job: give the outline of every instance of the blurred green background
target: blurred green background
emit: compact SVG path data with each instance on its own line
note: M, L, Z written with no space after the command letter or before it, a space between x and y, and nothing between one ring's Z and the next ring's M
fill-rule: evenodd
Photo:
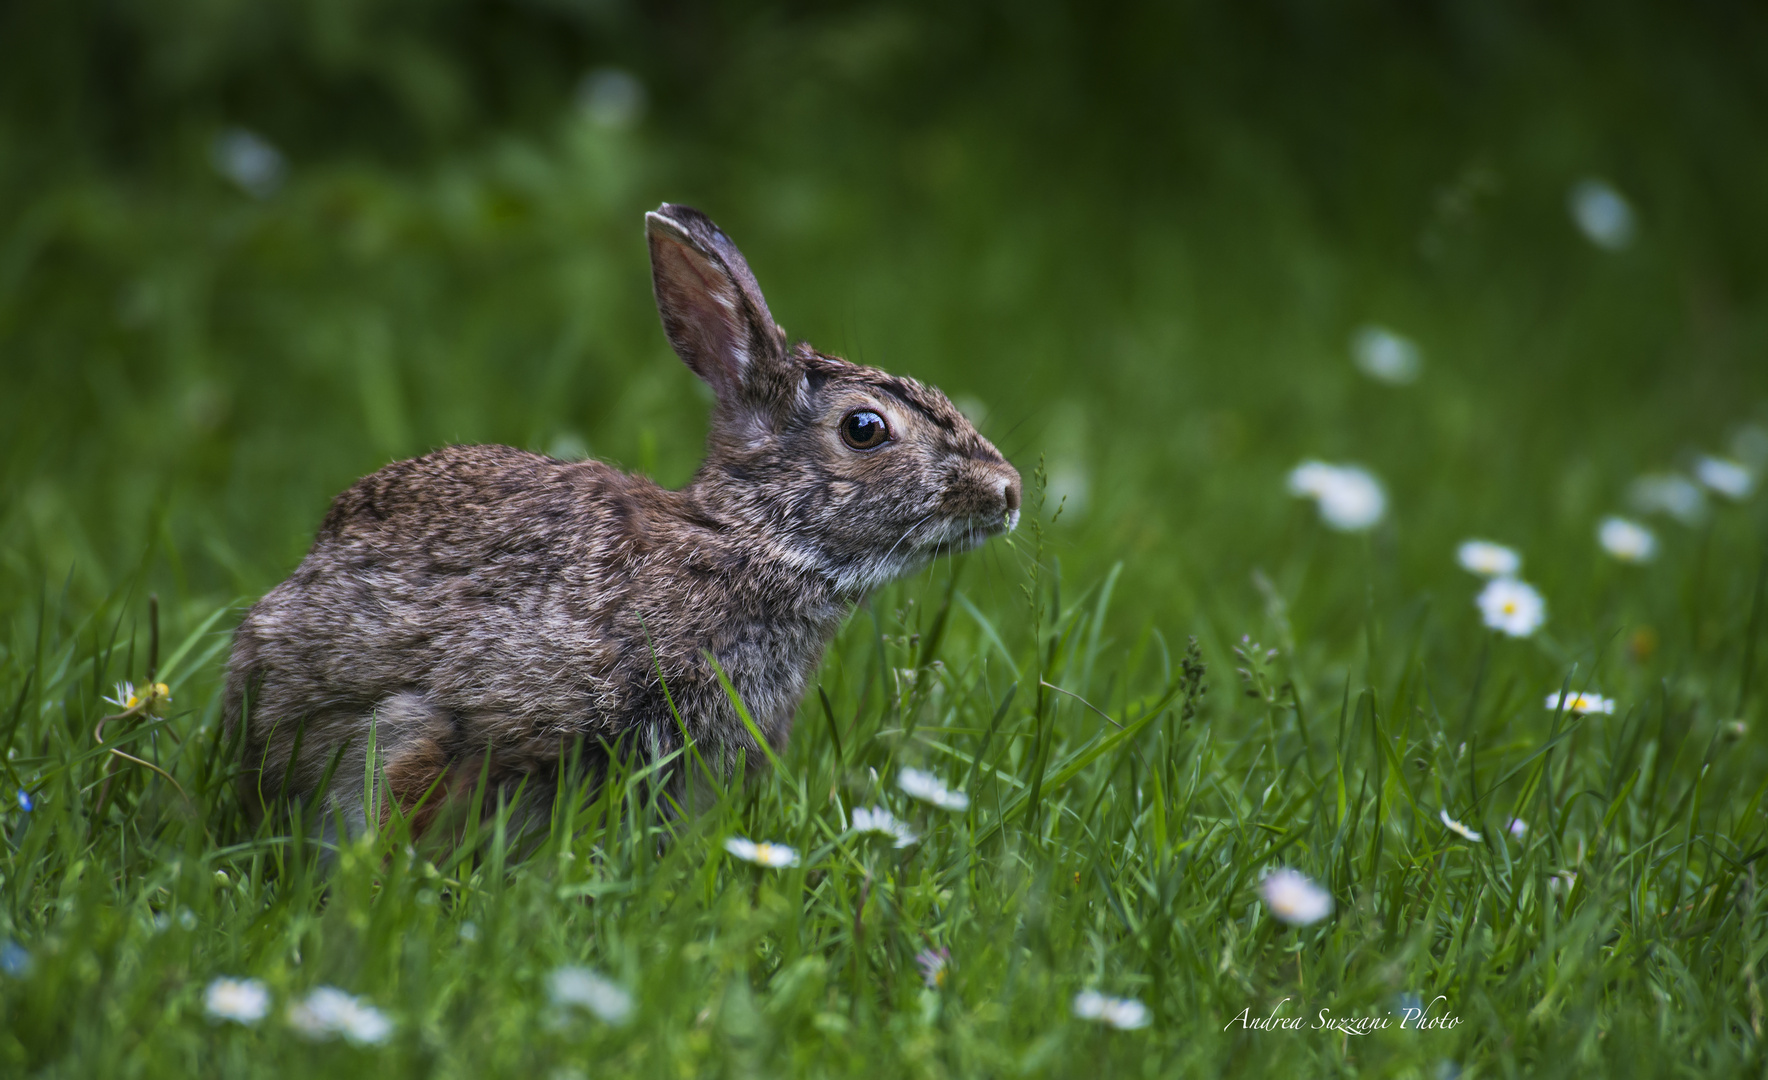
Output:
M1597 643L1650 595L1619 599L1590 537L1636 474L1718 450L1768 402L1768 14L1749 3L1528 5L1520 2L1175 4L628 4L614 0L90 2L7 4L0 24L0 607L25 619L46 587L86 605L129 585L205 603L254 597L293 568L332 495L382 463L453 441L498 441L568 456L589 453L681 483L700 457L707 399L664 343L649 296L641 213L666 199L701 206L743 246L786 329L829 350L939 384L1029 473L1041 453L1068 505L1053 537L1057 556L1084 580L1125 559L1124 616L1189 631L1262 605L1251 571L1263 568L1314 626L1353 632L1367 603L1361 572L1341 583L1310 553L1327 538L1281 485L1301 457L1361 461L1388 484L1393 514L1371 540L1375 589L1455 610L1456 647L1475 641L1471 578L1432 598L1455 541L1471 533L1518 543L1549 590L1554 629ZM1623 251L1592 245L1567 214L1567 190L1584 177L1606 178L1633 206L1637 234ZM1386 324L1419 344L1423 377L1398 388L1359 375L1348 342L1364 323ZM1748 589L1753 563L1719 559L1698 587L1733 598ZM1701 643L1707 615L1668 581L1660 597ZM1706 541L1667 526L1672 559Z

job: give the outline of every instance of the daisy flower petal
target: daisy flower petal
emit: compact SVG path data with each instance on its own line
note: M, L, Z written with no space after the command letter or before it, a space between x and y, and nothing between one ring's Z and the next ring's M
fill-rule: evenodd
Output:
M954 811L962 811L968 808L969 798L964 792L947 788L943 780L929 772L913 768L903 768L898 775L898 786L906 794L915 799L929 803L939 808Z
M1291 925L1309 925L1327 917L1333 910L1333 900L1331 894L1301 872L1286 867L1270 872L1261 882L1260 890L1264 900L1274 917Z
M1474 842L1482 841L1482 834L1470 828L1459 821L1449 816L1445 808L1439 811L1441 822L1453 832L1467 840Z
M208 984L204 995L205 1010L211 1019L217 1021L229 1021L249 1026L258 1023L269 1012L270 994L266 985L260 980L217 977Z
M1597 533L1599 545L1612 557L1622 562L1641 563L1650 561L1656 555L1657 543L1655 535L1643 525L1625 518L1610 516L1601 522Z
M610 1024L624 1024L629 1018L633 1009L633 999L625 989L593 970L579 966L563 966L549 973L547 984L549 1000L557 1008L579 1007Z
M1357 330L1352 340L1352 351L1357 368L1370 378L1396 385L1411 383L1416 380L1422 367L1418 346L1409 339L1383 326L1367 325Z
M1487 577L1512 577L1520 571L1521 555L1513 549L1488 540L1470 539L1462 543L1457 550L1458 563L1465 569L1475 574Z
M723 842L727 852L740 859L760 866L777 869L796 866L800 860L796 850L786 845L767 842L757 842L740 836L731 836Z
M1077 1018L1097 1021L1107 1026L1122 1030L1134 1030L1147 1026L1150 1021L1149 1013L1145 1005L1133 998L1116 998L1088 989L1077 994L1072 1003L1072 1011Z
M1476 600L1486 626L1513 637L1527 637L1536 632L1545 621L1545 602L1538 591L1526 583L1516 579L1497 578L1488 583Z
M1615 701L1599 694L1588 692L1565 694L1555 692L1548 695L1546 699L1546 706L1549 710L1558 711L1563 706L1564 710L1579 715L1586 715L1596 713L1611 715L1615 712Z
M850 826L854 831L875 833L891 837L898 848L910 846L918 837L905 822L898 819L885 808L875 806L870 808L855 808L851 813Z
M1704 455L1697 462L1695 468L1696 478L1709 489L1734 501L1740 501L1749 497L1755 487L1755 477L1749 468L1737 461Z

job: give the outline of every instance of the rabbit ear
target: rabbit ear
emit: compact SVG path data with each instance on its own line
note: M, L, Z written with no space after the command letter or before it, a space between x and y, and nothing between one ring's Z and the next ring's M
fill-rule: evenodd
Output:
M762 294L742 254L708 217L693 208L665 203L645 216L656 300L667 337L681 359L714 389L721 404L733 405L753 397L764 383L763 372L778 365L785 356L785 332L774 323Z

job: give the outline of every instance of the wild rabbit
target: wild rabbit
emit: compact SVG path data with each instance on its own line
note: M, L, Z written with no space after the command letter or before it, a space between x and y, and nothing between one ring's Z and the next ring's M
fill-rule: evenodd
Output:
M595 461L568 463L504 446L454 446L384 467L336 497L303 563L248 611L233 638L223 721L242 746L241 796L255 813L273 799L313 796L331 770L327 808L362 823L371 729L376 773L421 831L444 805L471 795L485 769L490 783L543 813L568 761L587 763L616 741L654 758L683 745L683 728L710 762L762 756L707 657L715 658L769 743L783 748L798 704L828 642L863 595L941 553L967 549L1017 524L1022 486L1017 472L936 389L788 342L738 249L703 213L667 203L645 217L656 300L670 345L715 392L706 460L688 485L673 491Z

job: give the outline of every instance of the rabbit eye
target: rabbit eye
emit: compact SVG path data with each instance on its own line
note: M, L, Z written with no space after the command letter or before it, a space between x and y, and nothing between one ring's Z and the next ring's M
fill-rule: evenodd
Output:
M841 423L840 429L842 437L848 446L856 450L872 450L882 445L891 438L886 423L878 413L866 409L848 414Z

